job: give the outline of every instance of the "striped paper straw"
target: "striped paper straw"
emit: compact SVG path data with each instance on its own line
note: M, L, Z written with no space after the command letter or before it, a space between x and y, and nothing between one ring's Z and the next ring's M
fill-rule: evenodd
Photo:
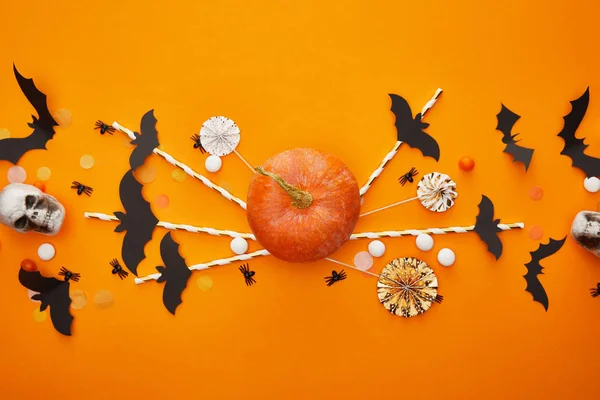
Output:
M233 263L240 261L245 261L257 257L271 255L268 251L264 249L249 253L240 255L228 258L220 259L205 263L193 265L188 268L191 270L202 270L207 269L212 267L225 265ZM135 278L135 283L138 284L144 283L151 280L157 280L162 274L157 273L138 278Z
M416 230L418 229L413 229L398 231L392 231L370 232L358 233L351 235L350 240L365 239L363 238L374 239L388 237L417 236L420 234L431 234L438 235L452 233L466 233L474 230L475 226L472 226L439 228L431 228ZM498 224L498 228L504 231L515 229L524 229L524 223L520 222L519 223L503 224Z
M255 241L256 239L254 235L249 233L244 233L228 230L220 230L212 228L200 227L184 224L176 224L168 222L159 221L157 225L158 226L171 230L176 230L185 231L193 233L204 233L215 236L228 236L234 238L239 237ZM98 219L104 221L112 221L117 222L121 221L116 216L101 213L85 212L84 214L85 218L94 219Z
M380 164L371 175L363 186L360 190L360 196L362 196L369 190L376 178L380 176L387 164L393 159L402 143L401 141L397 141L392 149L384 158ZM422 117L424 117L427 111L433 107L442 93L442 89L438 88L433 96L426 104L421 111Z
M167 153L157 148L152 151L164 158L169 163L183 170L187 174L201 181L206 186L218 192L227 199L239 205L242 209L246 210L246 203L233 195L223 188L215 184L209 179L198 173L185 164L177 160ZM133 140L136 138L134 133L130 130L122 126L118 122L114 121L112 125L114 128L126 134Z

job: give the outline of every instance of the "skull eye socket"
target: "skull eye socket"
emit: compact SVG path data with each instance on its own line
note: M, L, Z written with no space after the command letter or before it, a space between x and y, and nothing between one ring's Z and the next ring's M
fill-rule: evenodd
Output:
M14 227L17 229L21 230L25 229L28 223L28 220L26 216L22 216L22 217L16 220L14 224Z
M29 209L33 207L35 205L36 201L36 197L32 195L27 195L25 199L25 204L27 209Z

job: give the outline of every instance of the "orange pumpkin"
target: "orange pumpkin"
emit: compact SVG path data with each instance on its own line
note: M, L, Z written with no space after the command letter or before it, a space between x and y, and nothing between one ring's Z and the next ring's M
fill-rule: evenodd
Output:
M308 262L325 258L340 248L350 238L360 213L360 197L358 184L352 173L339 159L312 149L292 149L271 157L262 167L256 167L257 173L250 184L247 201L247 215L250 227L259 243L277 258L292 262Z

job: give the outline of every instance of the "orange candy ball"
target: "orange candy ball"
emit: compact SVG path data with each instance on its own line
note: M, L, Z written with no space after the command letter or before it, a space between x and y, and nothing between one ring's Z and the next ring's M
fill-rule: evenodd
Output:
M462 170L467 172L472 170L473 169L475 165L474 160L468 157L463 157L459 162L459 168Z
M31 272L33 272L37 270L37 268L36 263L29 259L24 259L21 263L21 268L26 271Z
M33 185L34 186L43 192L45 192L46 187L44 182L40 181L35 181Z

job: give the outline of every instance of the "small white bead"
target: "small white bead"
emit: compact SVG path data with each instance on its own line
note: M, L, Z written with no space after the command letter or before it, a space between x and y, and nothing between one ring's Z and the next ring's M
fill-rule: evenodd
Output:
M434 245L434 241L432 237L430 235L426 234L419 234L416 239L416 245L419 250L424 251L428 251L432 249Z
M443 266L448 267L453 265L456 259L455 253L450 249L448 248L442 248L438 253L438 262Z
M231 241L230 246L231 249L235 254L240 255L246 253L248 249L248 243L245 239L240 237L236 237Z
M48 261L55 257L56 252L54 246L48 243L43 243L38 249L38 256L39 256L41 260Z
M220 157L215 155L211 155L206 159L205 163L205 167L207 171L212 172L216 172L220 170L222 166L222 161Z
M584 179L584 187L588 192L593 193L600 191L600 180L596 177L589 177Z
M386 250L386 247L384 243L378 240L373 240L375 241L370 242L368 246L368 250L370 254L374 257L379 257L383 256Z

